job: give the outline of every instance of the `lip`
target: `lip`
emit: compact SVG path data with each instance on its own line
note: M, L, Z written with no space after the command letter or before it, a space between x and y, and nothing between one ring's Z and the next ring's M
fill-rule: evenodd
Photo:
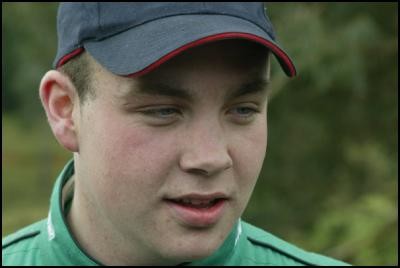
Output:
M168 197L165 199L175 199L173 200L182 199L191 199L207 201L207 200L220 199L228 199L228 196L225 194L221 192L218 192L209 194L192 193L180 196Z
M171 198L165 198L164 200L171 211L173 216L177 219L178 222L189 227L200 228L205 228L210 227L217 223L222 216L226 208L226 205L229 199L226 195L222 193L204 194L198 194L194 193ZM203 201L209 201L217 199L216 203L209 207L198 208L181 204L173 201L179 199L189 199Z

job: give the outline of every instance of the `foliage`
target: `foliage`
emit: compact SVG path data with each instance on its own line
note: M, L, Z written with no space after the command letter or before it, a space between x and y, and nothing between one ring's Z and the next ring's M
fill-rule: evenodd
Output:
M41 105L38 96L38 88L41 78L47 70L51 68L52 61L55 54L57 45L56 32L56 13L57 5L45 3L2 3L2 43L3 69L2 112L15 112L26 124L31 126L37 119L43 116Z
M398 175L397 152L397 97L398 79L397 4L291 4L270 4L268 11L274 24L280 41L295 60L299 76L289 81L283 74L277 65L273 66L272 91L268 114L269 135L267 156L260 179L249 207L245 215L250 220L290 241L296 241L300 246L360 265L397 264L397 181Z

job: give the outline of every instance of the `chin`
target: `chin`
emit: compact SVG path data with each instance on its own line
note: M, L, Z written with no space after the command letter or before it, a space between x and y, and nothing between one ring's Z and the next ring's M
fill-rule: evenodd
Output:
M195 237L191 237L186 239L182 238L181 240L176 241L168 247L168 252L164 252L164 258L177 261L177 263L189 262L199 260L206 258L210 256L221 246L225 239L225 238L220 235L216 235L212 238L208 235L204 235L204 237L199 237L197 234Z
M185 251L185 255L187 260L190 261L202 259L206 258L210 256L219 248L220 244L214 245L213 245L207 244L209 245L200 246L198 245L192 249L186 250Z

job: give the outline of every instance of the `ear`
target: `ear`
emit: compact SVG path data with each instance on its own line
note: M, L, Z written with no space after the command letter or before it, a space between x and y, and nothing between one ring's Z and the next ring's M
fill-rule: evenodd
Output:
M77 129L77 119L72 115L80 113L74 113L74 109L79 109L79 100L74 86L67 76L58 71L52 70L46 73L43 77L40 84L39 93L41 101L46 113L52 131L59 143L68 150L72 152L79 152Z

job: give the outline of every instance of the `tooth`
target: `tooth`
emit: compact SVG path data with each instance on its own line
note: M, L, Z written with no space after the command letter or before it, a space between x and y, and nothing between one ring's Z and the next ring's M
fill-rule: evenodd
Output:
M195 205L199 205L203 203L202 202L198 200L191 200L191 204Z
M211 202L211 200L195 200L194 203L196 205L209 205Z
M201 206L208 206L213 205L215 204L217 199L204 200L192 199L186 198L182 198L184 199L176 199L176 202L186 205Z

